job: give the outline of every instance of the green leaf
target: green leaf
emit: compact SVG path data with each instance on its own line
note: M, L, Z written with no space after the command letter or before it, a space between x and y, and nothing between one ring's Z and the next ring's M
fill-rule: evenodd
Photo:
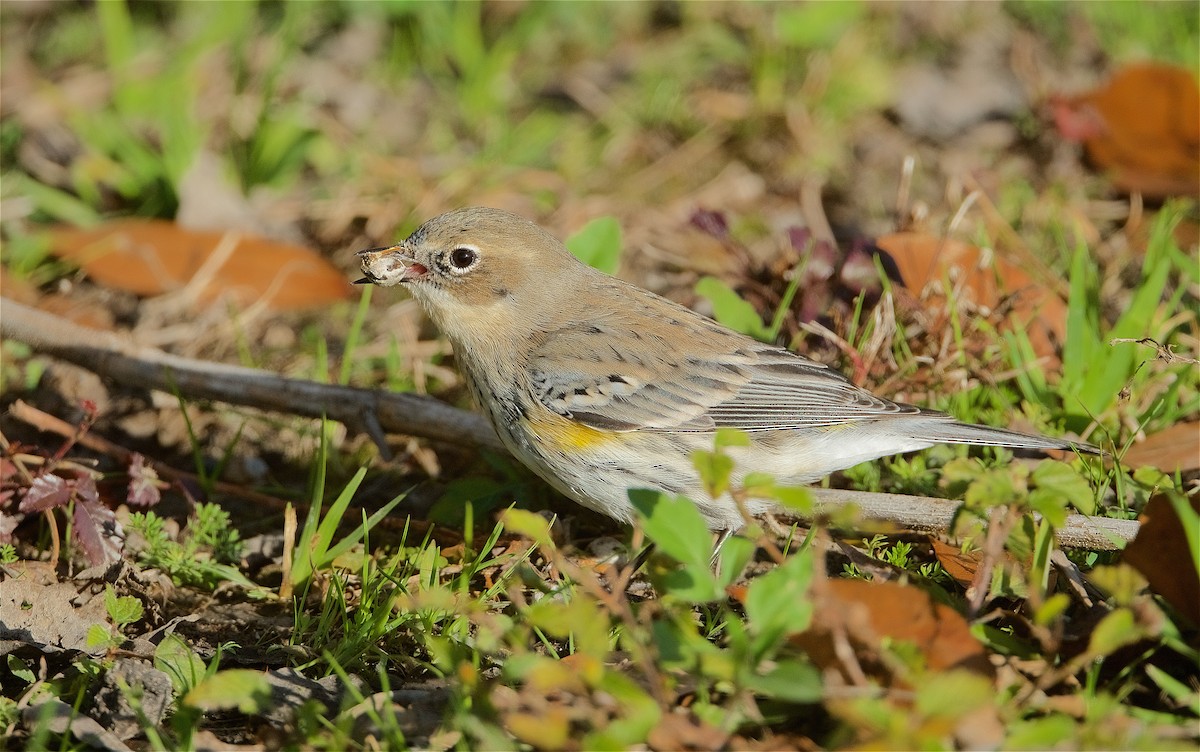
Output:
M545 598L527 609L529 623L544 630L549 636L564 640L570 637L574 639L576 652L594 656L602 656L608 652L609 632L609 619L599 609L596 602L586 598L578 597L566 602Z
M619 702L620 712L599 729L584 737L580 745L582 749L626 749L637 746L647 746L643 743L658 723L662 712L657 702L633 680L616 671L606 670L598 688Z
M206 666L200 658L180 636L170 632L157 647L154 653L154 667L168 675L177 695L185 695L206 675Z
M650 573L672 596L692 602L705 602L721 599L724 594L710 568L710 561L712 557L711 534L706 523L693 502L687 498L644 489L632 489L627 493L639 516L639 524L660 551L681 565L678 569L666 571L651 569Z
M967 504L976 507L988 507L1012 503L1026 496L1025 479L1019 466L1011 465L1007 467L987 470L970 483L964 498Z
M271 687L265 675L259 671L247 669L231 669L220 671L204 679L182 698L183 705L207 712L219 710L228 710L235 709L247 714L257 713L269 707L271 700Z
M993 681L970 671L959 669L931 675L923 678L917 694L917 708L923 716L930 716L957 719L991 702L993 697Z
M805 50L830 47L840 40L845 32L863 15L864 9L860 3L843 0L839 2L822 2L782 7L775 15L775 31L779 39L794 47Z
M28 684L32 684L37 677L24 661L11 653L6 656L6 662L8 670L13 676Z
M113 622L118 625L130 624L138 621L142 618L144 611L143 605L137 598L130 596L118 597L110 584L106 585L105 600L106 609Z
M767 672L762 674L753 674L745 680L745 686L760 695L779 700L796 703L815 703L822 699L822 683L820 673L811 663L791 660L780 662Z
M643 489L631 489L628 493L631 501L639 513L641 525L647 536L667 555L685 565L699 565L707 569L712 554L711 534L707 525L692 501L685 497Z
M734 330L763 341L768 341L769 331L759 314L750 303L741 298L737 293L722 281L714 277L706 276L698 281L695 287L696 294L708 300L712 306L715 319L720 323Z
M745 568L756 551L757 547L753 541L739 535L728 537L719 551L718 577L720 586L723 588L728 586L734 582Z
M728 490L730 479L734 465L733 459L723 453L704 450L697 450L692 453L692 462L707 493L714 499L719 498Z
M808 628L813 614L813 603L808 593L813 571L813 556L811 550L804 550L793 555L773 570L753 580L746 593L745 607L749 630L757 636L753 649L756 657L760 660L776 647L782 639L789 635L798 633Z
M1040 654L1038 648L1033 644L991 625L985 624L975 624L970 627L971 634L988 648L1003 655L1015 656L1023 659L1030 660L1037 658Z
M1095 515L1097 508L1094 493L1089 482L1067 464L1051 460L1039 462L1033 472L1031 478L1038 491L1043 492L1038 504L1046 504L1052 500L1058 500L1058 506L1062 507L1062 502L1068 502L1085 515ZM1064 522L1051 522L1057 527L1061 527ZM1033 503L1034 494L1031 494L1031 503ZM1043 509L1036 509L1046 515Z
M1065 504L1066 500L1058 493L1045 489L1037 488L1030 493L1028 501L1030 508L1041 515L1053 528L1060 528L1065 525L1068 515L1068 511Z
M1064 614L1070 605L1070 597L1063 593L1055 593L1045 600L1037 610L1034 615L1034 619L1035 623L1043 627L1048 626Z
M1079 730L1077 720L1063 714L1055 714L1044 717L1017 722L1010 726L1004 745L1006 749L1019 750L1044 750L1062 748L1072 748L1079 746L1074 741Z
M774 486L771 496L783 506L791 511L804 515L809 515L813 511L814 498L810 490L805 487L783 486Z
M565 241L565 245L580 261L608 274L614 274L618 268L622 246L620 225L615 218L608 216L593 219L577 232Z
M744 431L734 428L723 427L717 429L714 436L714 448L719 449L727 447L749 447L751 442L749 434Z
M89 627L86 638L86 646L90 649L104 649L121 644L122 639L113 635L108 626L100 624L94 624Z
M1143 636L1142 630L1137 626L1133 612L1126 608L1118 608L1106 616L1097 624L1092 633L1089 642L1089 652L1099 656L1108 656L1121 647L1137 641Z
M522 536L540 544L550 540L550 522L544 517L534 512L515 508L504 510L501 516L501 522L506 530L512 534Z

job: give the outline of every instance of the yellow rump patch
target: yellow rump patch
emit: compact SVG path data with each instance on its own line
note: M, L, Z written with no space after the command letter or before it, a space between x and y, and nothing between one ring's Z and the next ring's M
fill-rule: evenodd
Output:
M530 430L545 444L551 449L566 450L578 450L589 449L617 438L618 434L590 427L573 421L548 411L539 410L536 415L530 416Z

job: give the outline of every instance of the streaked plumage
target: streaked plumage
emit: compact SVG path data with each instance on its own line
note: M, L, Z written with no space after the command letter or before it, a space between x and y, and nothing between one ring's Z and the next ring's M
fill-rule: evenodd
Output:
M786 350L752 340L686 308L582 264L548 233L522 217L494 209L472 208L451 212L430 220L399 246L360 252L367 280L386 286L403 283L424 306L452 344L469 386L511 452L547 481L577 502L626 522L634 516L625 491L639 486L690 495L713 529L737 529L743 522L731 499L705 499L691 464L691 451L711 448L716 428L735 427L750 434L751 446L732 450L739 472L767 472L783 483L802 484L866 460L944 443L1098 451L1089 445L958 422L946 414L888 401L857 387L836 371ZM766 502L754 502L751 512L763 512Z

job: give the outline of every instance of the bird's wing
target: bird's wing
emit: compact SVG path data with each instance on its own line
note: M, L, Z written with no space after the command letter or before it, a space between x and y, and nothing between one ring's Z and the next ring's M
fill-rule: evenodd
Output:
M645 326L638 330L628 317L608 317L574 325L550 334L534 351L530 362L533 391L541 403L551 410L592 427L608 430L710 431L721 426L756 431L834 426L858 421L926 412L914 407L883 400L855 386L835 371L785 350L763 344L721 328L694 313L670 326Z

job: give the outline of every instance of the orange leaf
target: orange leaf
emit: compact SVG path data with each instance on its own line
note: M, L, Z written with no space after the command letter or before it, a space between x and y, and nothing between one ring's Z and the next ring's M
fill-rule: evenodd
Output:
M1200 469L1200 420L1176 424L1133 445L1121 458L1122 463L1131 467L1151 466L1170 474L1178 472L1187 473Z
M936 538L930 538L931 547L938 561L950 577L965 587L970 587L974 582L975 577L983 557L983 552L979 550L964 553L961 547L944 542Z
M890 255L896 264L905 288L919 295L931 281L949 278L952 285L961 282L963 291L975 304L994 309L1003 303L1012 305L1008 317L1013 327L1026 329L1035 352L1041 357L1054 357L1056 353L1055 343L1064 340L1066 324L1066 305L1055 293L1036 282L1019 267L999 257L987 256L977 247L960 241L914 232L900 232L878 238L875 244Z
M871 582L860 580L832 579L814 591L818 600L813 625L805 632L792 639L823 669L844 670L834 646L836 635L845 634L864 670L888 680L885 663L875 658L881 654L883 641L887 639L913 643L924 657L927 668L934 671L965 669L990 677L995 674L983 647L971 634L967 621L952 608L936 601L926 592L915 587L889 582Z
M79 265L98 284L148 297L181 290L204 272L195 293L197 302L205 305L225 296L243 308L261 300L271 309L281 311L320 307L347 298L351 290L345 275L310 249L239 232L196 232L162 220L122 219L87 229L61 229L51 232L51 252Z
M1141 63L1119 69L1106 85L1081 95L1055 98L1051 104L1058 129L1067 138L1084 142L1089 159L1099 168L1110 172L1114 183L1121 189L1154 197L1200 194L1200 87L1193 72L1185 68L1156 63Z
M1159 594L1181 615L1195 624L1200 624L1200 576L1193 563L1193 557L1182 522L1168 498L1160 494L1151 498L1139 518L1141 526L1136 538L1127 546L1121 558L1145 577L1151 590ZM1200 500L1194 497L1188 500L1194 510L1200 513Z

